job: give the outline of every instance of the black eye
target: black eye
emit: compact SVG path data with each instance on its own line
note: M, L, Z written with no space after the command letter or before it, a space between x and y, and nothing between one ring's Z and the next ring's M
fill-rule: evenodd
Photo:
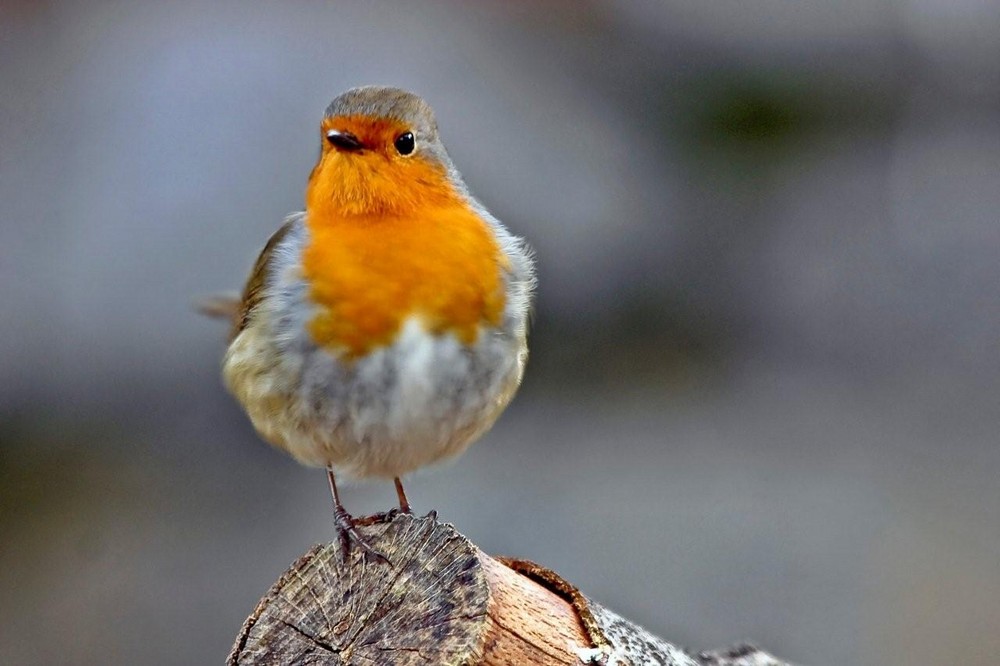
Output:
M394 146L400 155L410 155L415 149L415 139L412 132L406 132L399 135L394 142Z

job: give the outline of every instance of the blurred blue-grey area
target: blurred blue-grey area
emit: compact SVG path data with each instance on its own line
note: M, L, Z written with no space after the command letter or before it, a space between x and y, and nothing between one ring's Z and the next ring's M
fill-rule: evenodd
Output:
M255 601L293 558L334 534L325 479L262 443L218 379L225 327L194 314L200 296L240 287L257 252L285 214L298 208L317 149L320 114L334 94L361 83L395 84L420 92L435 107L445 141L474 192L537 251L541 287L523 391L492 431L457 462L408 479L409 496L420 512L433 508L489 552L530 558L556 569L594 598L670 640L703 649L749 638L790 661L813 664L995 664L1000 644L1000 4L984 0L889 0L717 2L673 0L448 3L5 1L0 5L0 662L6 664L220 664ZM391 484L351 486L344 501L358 515L393 505Z

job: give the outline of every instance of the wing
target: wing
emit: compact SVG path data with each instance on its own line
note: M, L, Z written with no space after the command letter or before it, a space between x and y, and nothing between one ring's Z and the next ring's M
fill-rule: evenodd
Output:
M247 327L252 313L262 298L269 266L273 253L295 224L300 221L299 216L291 216L270 238L258 257L251 272L242 294L241 301L234 314L233 325L231 339L235 337Z

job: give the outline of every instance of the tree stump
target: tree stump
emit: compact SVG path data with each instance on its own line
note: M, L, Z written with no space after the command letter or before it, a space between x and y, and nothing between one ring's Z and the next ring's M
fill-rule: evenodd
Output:
M288 664L331 665L498 665L661 664L665 666L788 666L750 645L722 651L691 654L656 637L636 625L594 603L553 572L526 561L495 559L485 554L450 525L438 522L435 517L396 516L390 521L360 527L367 542L388 560L388 564L356 547L345 557L339 542L314 547L294 563L268 591L245 622L227 661L232 666Z

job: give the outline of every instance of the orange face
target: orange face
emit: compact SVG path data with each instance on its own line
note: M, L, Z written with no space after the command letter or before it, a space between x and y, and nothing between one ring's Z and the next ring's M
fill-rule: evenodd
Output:
M327 118L322 125L324 136L331 130L350 134L362 147L339 147L326 141L305 193L310 242L303 256L304 272L320 312L308 325L315 342L353 358L392 342L406 320L414 316L433 333L452 333L467 345L475 342L483 325L499 325L505 301L501 271L505 261L489 226L469 205L449 179L445 167L419 150L402 156L395 141L410 129L397 121L359 116Z
M306 194L307 208L321 214L325 212L340 215L407 212L429 203L445 203L456 199L456 193L448 180L444 167L416 151L408 155L401 155L395 144L397 139L411 130L400 121L356 115L325 118L320 128L325 138L330 131L346 133L356 138L363 147L356 150L344 150L325 140L319 160L311 174Z

